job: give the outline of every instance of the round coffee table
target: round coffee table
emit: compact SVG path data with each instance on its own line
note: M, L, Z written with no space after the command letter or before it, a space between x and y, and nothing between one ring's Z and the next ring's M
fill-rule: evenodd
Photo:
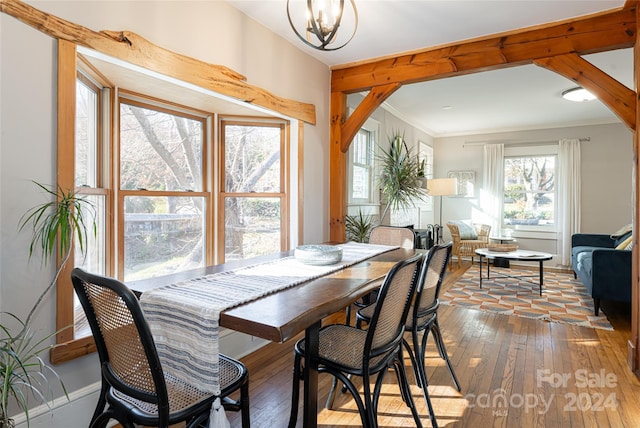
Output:
M482 288L482 282L483 278L482 271L483 259L487 258L487 275L485 279L490 279L490 265L489 260L499 258L510 260L527 261L535 261L539 262L539 275L512 275L501 272L496 272L494 273L505 277L516 278L520 279L539 276L539 281L538 283L525 279L525 281L530 282L539 286L539 293L542 294L543 280L543 262L552 259L552 254L537 251L519 250L508 252L503 252L491 251L487 248L476 249L475 252L479 257L480 271L480 288Z

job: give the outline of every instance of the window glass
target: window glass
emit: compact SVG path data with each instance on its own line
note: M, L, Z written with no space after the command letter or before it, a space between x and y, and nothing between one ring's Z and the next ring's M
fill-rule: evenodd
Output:
M372 196L372 187L373 169L374 163L373 159L374 151L371 132L361 128L352 143L353 149L352 182L351 197L354 200L359 200L370 201Z
M128 281L153 277L204 266L205 256L204 227L204 197L160 197L130 196L125 198L124 233L124 280Z
M76 239L74 247L74 265L83 269L88 272L102 275L106 275L106 213L105 209L106 205L106 195L102 194L96 195L85 195L81 196L89 203L81 205L85 211L84 218L90 221L95 219L95 231L88 225L86 240L83 244L84 254L82 254L78 240ZM74 339L90 336L92 334L85 315L80 303L74 292Z
M222 120L222 133L224 152L222 169L224 173L225 190L222 201L224 208L220 233L224 242L223 252L225 261L252 257L287 250L284 226L285 212L284 171L282 157L284 150L284 123L275 121L244 123L239 120Z
M225 199L225 261L253 257L282 251L281 242L281 203L279 198L262 198L229 197Z
M279 127L227 124L225 128L225 191L241 193L256 192L262 193L267 192L281 192L281 162L280 164L282 133Z
M97 187L97 154L98 132L98 93L95 88L89 86L89 83L80 78L76 82L76 109L75 132L75 187L84 186Z
M527 156L525 157L506 157L504 161L504 191L503 204L504 226L523 226L527 227L554 226L555 222L555 173L556 156Z
M202 178L203 126L201 120L195 120L181 115L122 102L120 106L120 185L123 190L166 190L203 191Z

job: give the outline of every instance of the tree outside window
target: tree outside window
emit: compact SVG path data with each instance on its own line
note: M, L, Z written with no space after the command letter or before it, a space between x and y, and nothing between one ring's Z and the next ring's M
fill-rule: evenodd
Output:
M505 226L528 226L532 227L553 226L555 222L555 174L556 156L529 156L525 157L509 157L504 160L504 173L503 222Z
M224 188L222 195L223 207L222 218L221 238L219 242L224 242L224 261L242 259L287 250L286 231L286 195L284 179L285 127L283 122L246 122L228 119L222 121Z
M124 247L122 269L125 281L147 278L204 266L206 262L205 253L205 223L207 198L203 191L203 156L205 119L123 99L120 104L120 187L121 199L124 209L124 223L120 234Z

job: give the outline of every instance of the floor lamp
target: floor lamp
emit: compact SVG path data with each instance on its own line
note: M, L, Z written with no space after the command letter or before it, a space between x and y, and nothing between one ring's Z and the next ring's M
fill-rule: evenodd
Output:
M440 196L440 209L439 224L435 225L437 229L435 242L439 244L442 242L442 231L443 227L442 222L442 196L448 196L457 195L457 178L436 178L427 180L427 194L431 196Z

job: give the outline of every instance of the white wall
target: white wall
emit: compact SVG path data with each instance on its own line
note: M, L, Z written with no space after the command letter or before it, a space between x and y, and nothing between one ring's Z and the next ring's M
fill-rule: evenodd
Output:
M479 192L483 185L483 150L482 145L472 143L495 141L508 142L540 142L555 141L565 138L590 138L581 143L581 216L582 222L581 231L587 233L602 233L609 234L632 221L632 199L633 137L632 132L622 124L605 124L607 125L587 126L453 137L435 139L435 177L445 177L449 171L464 170L476 171L475 198L443 197L443 221L469 219L482 220L482 211L478 205ZM516 231L516 237L521 248L548 252L556 255L558 243L555 239L535 239L518 236ZM449 231L445 228L445 238L450 239Z
M226 66L246 76L248 83L270 91L277 95L316 105L317 126L304 126L304 176L305 194L314 196L304 198L304 242L324 242L329 238L328 221L329 116L330 72L327 67L221 1L89 1L27 2L44 11L94 30L130 30L162 47L212 63ZM13 312L24 317L34 300L53 275L53 267L43 268L38 257L28 261L28 232L17 232L20 216L30 208L44 200L30 180L54 185L56 176L56 45L53 39L5 14L0 15L0 310ZM98 381L98 361L94 354L55 367L71 393ZM52 294L37 314L36 327L44 334L52 333L55 323L55 300ZM52 420L47 416L43 426L56 427L85 426L93 409L86 406L80 406L82 410L72 412L79 420L69 420L67 416Z

